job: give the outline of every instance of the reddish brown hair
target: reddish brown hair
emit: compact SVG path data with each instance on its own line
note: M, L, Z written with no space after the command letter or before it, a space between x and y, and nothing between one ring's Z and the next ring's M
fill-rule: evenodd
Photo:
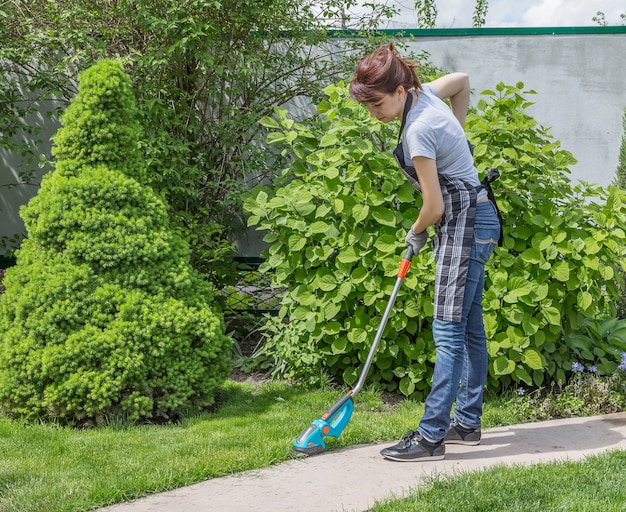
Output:
M359 61L355 72L355 76L351 83L349 88L352 98L362 103L378 101L385 95L394 93L401 84L407 90L414 88L421 91L422 86L417 74L418 64L400 56L393 42L388 45L382 46Z

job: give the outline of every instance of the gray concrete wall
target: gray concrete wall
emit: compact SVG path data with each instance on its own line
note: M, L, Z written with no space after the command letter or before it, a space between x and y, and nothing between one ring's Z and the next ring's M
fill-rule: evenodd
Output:
M0 147L0 237L11 237L24 232L25 228L18 210L37 194L42 176L51 169L49 165L40 168L39 155L44 155L47 162L51 157L51 138L58 128L58 121L47 116L47 114L53 108L49 104L48 107L26 118L29 126L37 128L40 132L32 135L24 134L20 141L16 135L15 140L16 144L25 139L29 144L33 141L41 141L37 147L38 151L32 158L25 158L15 152ZM25 184L20 182L20 174L26 171L34 171L33 180ZM6 252L0 246L0 255Z
M471 103L475 104L483 90L493 89L500 80L510 86L522 81L526 88L535 90L538 94L526 96L536 104L527 111L542 125L551 128L550 132L556 140L560 140L563 148L571 152L579 162L571 168L573 179L607 186L614 180L623 130L622 116L626 107L626 29L623 33L562 34L424 37L415 37L408 45L413 52L424 50L430 53L432 62L446 71L463 71L468 73L473 91Z

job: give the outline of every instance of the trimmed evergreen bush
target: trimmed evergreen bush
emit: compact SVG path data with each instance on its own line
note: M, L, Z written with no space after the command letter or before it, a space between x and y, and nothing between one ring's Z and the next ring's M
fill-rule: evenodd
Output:
M8 415L30 419L53 419L62 423L79 425L100 424L113 417L134 420L168 421L188 410L210 406L214 401L214 391L230 373L230 339L224 335L223 315L214 308L212 289L189 264L189 246L170 229L166 205L145 182L144 162L139 149L141 132L130 81L119 61L103 60L80 75L79 91L62 118L62 127L55 137L56 169L44 178L39 193L21 211L28 235L17 255L17 264L6 272L6 291L0 300L0 405Z
M614 181L614 185L626 191L626 109L623 115L623 130L618 159L618 164ZM622 283L621 297L617 304L617 314L619 318L624 319L626 318L626 287ZM622 270L622 275L625 273Z

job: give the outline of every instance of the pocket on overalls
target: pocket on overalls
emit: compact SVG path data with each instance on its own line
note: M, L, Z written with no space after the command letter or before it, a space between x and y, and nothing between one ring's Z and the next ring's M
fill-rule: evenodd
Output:
M493 206L490 202L492 214L487 218L477 217L474 229L474 238L476 259L481 263L486 263L489 259L498 243L500 232L499 222L496 215Z
M475 228L476 259L483 264L488 261L498 243L498 239L489 236L488 230L477 229Z

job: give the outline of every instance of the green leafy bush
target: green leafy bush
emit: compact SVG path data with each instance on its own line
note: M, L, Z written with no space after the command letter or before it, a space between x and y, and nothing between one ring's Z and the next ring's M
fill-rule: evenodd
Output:
M579 328L564 338L574 360L581 360L593 365L598 371L606 375L616 371L619 359L626 350L626 319L609 318L604 320L600 320L593 318L586 318Z
M264 118L263 124L273 130L267 141L279 144L294 155L293 163L283 174L283 187L260 189L245 201L244 207L250 212L249 225L258 224L269 232L264 239L271 244L263 270L273 270L275 285L287 288L279 315L267 325L272 338L264 347L278 374L296 378L314 376L321 377L323 368L351 385L357 380L360 363L364 360L394 284L404 245L404 234L418 214L414 190L398 171L390 153L381 151L394 136L390 127L372 121L368 113L347 97L342 85L327 88L328 99L318 106L319 117L314 125L308 127L288 119L285 110L276 109L276 118ZM429 374L428 360L434 356L429 328L425 319L433 314L429 286L434 280L432 254L426 253L414 259L413 266L426 271L409 273L396 301L396 309L390 320L371 374L371 381L379 381L390 389L400 388L407 394L425 390Z
M495 184L495 193L505 220L504 247L496 251L487 276L484 304L492 386L507 385L513 382L541 385L547 377L558 382L566 382L566 373L577 356L563 339L582 326L587 318L607 318L615 315L615 306L619 299L626 244L626 211L624 191L611 187L607 189L585 183L572 184L567 167L576 162L569 152L562 150L546 129L525 112L532 104L524 96L535 91L523 91L524 84L509 86L499 83L495 91L482 92L489 98L479 100L476 112L468 116L466 128L472 143L479 173L493 166L500 169L501 177Z
M72 424L97 424L113 416L136 420L150 418L160 421L170 419L189 409L212 405L214 390L229 374L230 341L224 334L223 318L210 308L213 301L212 289L191 266L188 244L170 230L166 205L146 184L142 157L138 151L140 130L129 78L118 61L104 60L81 74L78 97L70 104L62 120L64 124L55 137L56 169L44 178L40 191L21 212L29 235L18 252L16 265L7 271L5 281L6 291L0 300L0 398L2 409L15 417L53 419Z
M371 119L365 108L350 100L342 84L327 89L328 99L318 106L319 119L307 126L288 119L285 110L276 109L275 118L265 118L262 123L273 131L268 139L294 158L276 187L257 188L245 201L249 224L268 231L264 239L270 244L263 270L274 272L274 285L287 288L279 317L269 322L263 363L287 377L315 379L326 371L350 385L355 382L395 282L395 276L404 248L404 235L417 215L421 200L404 179L389 151L395 144L398 130ZM516 382L540 385L546 377L563 381L572 356L562 337L580 326L585 318L610 315L617 292L618 268L623 265L626 211L618 189L605 190L584 184L572 186L566 173L575 160L524 110L532 104L523 97L522 86L498 85L497 92L487 91L488 100L481 99L466 123L480 173L497 166L503 175L494 188L505 219L505 240L488 265L485 317L490 357L490 387L501 388ZM429 387L435 354L430 329L435 264L430 249L417 256L400 292L368 380L420 399Z

